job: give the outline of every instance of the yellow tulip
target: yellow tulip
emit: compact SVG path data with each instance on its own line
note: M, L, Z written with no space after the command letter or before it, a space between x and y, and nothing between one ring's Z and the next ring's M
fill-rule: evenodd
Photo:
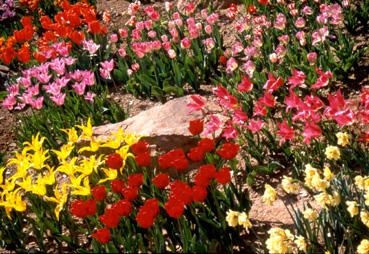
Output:
M108 177L100 180L99 180L98 184L105 183L103 182L110 181L116 179L118 175L118 171L114 169L108 169L104 168L102 169L105 174Z
M37 151L32 155L32 154L29 155L29 159L31 163L31 166L35 169L39 170L45 167L45 161L49 158L48 154L48 150L44 151L42 149Z
M73 187L73 191L71 193L72 195L76 195L85 196L90 195L90 189L89 182L89 178L82 175L84 177L83 180L83 186L82 186L79 184L70 184L71 187ZM79 177L76 179L80 178L77 182L81 183L81 179L83 179Z
M57 186L54 190L54 196L56 197L50 197L46 196L45 199L50 202L53 202L57 204L55 210L54 210L57 220L59 220L59 215L68 199L68 193L66 189L68 185L64 184L62 186L62 191L60 192Z
M67 143L69 144L64 145L59 149L61 150L52 150L52 152L56 154L59 161L59 162L63 162L68 158L70 154L73 150L74 149L74 145L71 143Z
M56 171L67 174L69 176L73 176L76 171L78 166L76 164L77 158L75 157L73 157L69 162L65 161L58 167L57 167Z
M69 144L73 144L77 142L79 137L78 136L77 132L75 128L71 128L69 129L61 129L61 131L65 132L68 136L68 142Z
M90 143L90 145L88 146L83 147L77 151L79 152L77 153L82 153L84 151L97 152L99 149L101 145L101 141L100 140L96 140L95 142L94 138L91 138Z
M28 152L28 151L32 151L36 152L42 149L42 146L45 139L45 137L41 137L40 139L40 133L36 133L38 134L36 136L32 136L32 140L31 143L27 141L22 144L26 147L24 147L23 151Z
M91 175L93 171L97 172L97 168L103 163L101 159L103 155L101 155L97 158L96 159L95 155L93 155L88 158L90 159L83 159L80 166L76 167L76 171L81 173L86 176L87 176Z
M92 137L93 133L93 131L91 123L91 119L89 117L87 124L85 125L76 125L76 127L82 130L82 133L81 138L91 139L90 138Z

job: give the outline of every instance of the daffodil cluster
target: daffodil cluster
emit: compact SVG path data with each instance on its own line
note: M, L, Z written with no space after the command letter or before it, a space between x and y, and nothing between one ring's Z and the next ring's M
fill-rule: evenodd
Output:
M251 222L247 213L243 212L239 212L231 210L228 210L226 216L226 220L229 226L232 227L241 226L245 229L248 234L249 230L252 226Z
M271 228L268 232L270 236L269 237L266 242L267 249L269 250L269 253L278 253L282 254L287 253L295 253L299 251L301 251L306 252L307 246L307 244L304 237L302 236L296 236L291 233L288 229L285 230L281 228L277 227L273 228Z
M25 193L31 193L49 202L57 204L54 211L56 218L59 219L59 215L67 201L69 196L86 196L90 195L90 177L93 173L104 172L106 177L98 181L100 183L117 178L118 174L117 170L104 166L105 155L102 154L98 156L95 153L101 148L108 148L113 150L123 158L123 164L119 171L122 172L125 160L134 154L129 153L129 147L138 141L139 137L135 135L126 133L121 129L104 140L100 139L96 139L93 135L93 131L91 123L89 119L86 125L77 125L76 127L81 130L80 136L76 128L62 130L67 134L67 143L61 146L59 150L48 150L43 148L43 144L46 139L38 134L32 138L32 142L25 142L22 152L16 152L14 157L9 160L6 167L0 168L0 206L4 207L9 218L12 210L23 212L27 209L27 203L24 197ZM3 174L5 171L14 172L12 175L3 179ZM52 164L51 158L51 153L56 156L58 163ZM80 141L87 144L77 149ZM82 155L86 152L94 153L88 156Z

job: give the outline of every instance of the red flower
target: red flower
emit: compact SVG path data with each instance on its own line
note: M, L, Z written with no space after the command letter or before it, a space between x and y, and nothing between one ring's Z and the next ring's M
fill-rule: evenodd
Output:
M99 22L95 20L96 21L90 21L92 22L88 23L89 31L90 33L95 34L102 32L101 26Z
M195 148L191 148L189 153L187 155L192 161L197 162L202 161L204 158L204 152L202 148L200 147L193 147Z
M110 154L106 160L105 161L105 162L109 168L119 170L123 165L123 160L122 158L119 154L115 153L114 154Z
M139 226L143 228L148 228L152 226L154 222L154 221L157 216L159 212L159 204L158 200L154 198L155 199L150 199L146 201L144 205L140 207L136 217L136 220Z
M75 44L80 45L84 39L84 33L82 32L77 31L73 31L70 35L70 38Z
M147 167L151 165L151 159L150 152L143 152L145 153L141 153L135 156L135 160L138 166L143 167Z
M28 63L30 60L30 51L28 47L22 47L18 52L18 56L17 56L19 61L23 63Z
M149 144L145 141L138 141L138 142L134 144L130 147L132 151L135 155L138 155L143 153L148 152Z
M221 184L228 184L226 183L230 182L231 178L230 169L228 167L224 167L218 171L215 175L215 179Z
M153 184L158 188L161 189L165 189L168 184L169 184L170 180L169 175L165 174L166 173L162 173L160 174L159 174L152 179Z
M92 236L94 238L99 242L103 244L108 243L110 240L110 232L108 228L103 228L98 230L90 236Z
M96 201L91 199L91 200L84 201L82 200L76 200L71 203L70 211L72 214L73 215L77 217L82 218L89 216L95 215L96 213Z
M132 210L132 203L127 200L119 200L119 201L114 204L113 203L112 209L121 217L125 216L129 216L131 214Z
M96 201L103 201L105 199L106 195L106 190L105 186L95 186L91 191L91 192L93 196Z
M219 63L224 66L227 64L227 58L223 55L222 54L219 58Z
M247 9L250 14L253 14L257 12L257 9L255 5L251 4L250 4Z
M198 186L206 187L208 186L211 179L214 178L214 177L216 173L216 169L214 165L212 164L208 164L200 167L198 173L195 175L194 180L195 184Z
M109 228L113 228L117 227L120 222L120 217L116 209L111 208L107 208L105 211L105 213L99 217L100 221L107 227Z
M219 155L223 158L227 160L230 160L234 158L237 154L240 148L241 147L237 144L229 142L230 143L227 143L223 144L221 148L216 151L218 155Z
M138 191L140 190L136 187L132 187L131 186L127 187L123 187L121 192L125 199L129 200L130 201L135 200L133 199L137 199L138 195Z
M97 206L97 204L95 200L91 199L90 199L86 201L85 202L86 215L88 216L92 216L96 214Z
M179 200L178 200L175 198L171 198L164 204L164 208L170 217L177 219L183 214L185 206L184 207L184 203Z
M269 2L269 0L258 0L259 4L263 5L267 5Z
M121 192L123 187L124 187L124 182L120 180L112 180L111 185L112 191L116 193L120 193Z
M199 147L205 152L210 152L214 149L215 145L215 143L213 139L205 138L204 138L198 142L198 147Z
M170 151L165 154L161 155L158 160L159 166L162 169L167 169L171 167L175 167L177 171L181 172L187 169L189 163L185 156L185 155L182 149L176 149Z
M192 187L193 197L193 201L198 202L202 202L206 199L207 195L207 191L205 187L195 185L195 186Z
M181 201L186 205L190 204L192 201L192 190L190 186L189 186L183 182L178 180L177 180L171 184L170 187L170 198L175 198L180 201Z
M129 176L128 177L128 186L132 187L136 187L138 188L143 184L144 180L144 175L141 173L136 173L138 174L133 174Z
M189 126L189 130L191 134L195 136L196 135L200 134L203 130L204 124L203 125L203 120L199 119L194 120L190 121Z

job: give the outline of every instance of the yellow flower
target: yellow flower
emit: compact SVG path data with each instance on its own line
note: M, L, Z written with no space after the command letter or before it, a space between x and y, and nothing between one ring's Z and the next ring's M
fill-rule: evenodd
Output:
M314 188L312 184L313 177L317 175L319 176L318 170L310 165L311 164L307 164L305 167L305 185L309 187L310 188Z
M64 184L62 186L62 191L60 192L57 186L54 190L54 196L56 197L50 197L46 196L45 199L50 202L53 202L57 204L55 210L54 210L57 220L59 220L59 216L68 198L68 193L66 189L68 185Z
M81 173L86 176L92 175L93 171L97 172L97 168L103 163L101 159L103 155L101 155L97 158L96 159L95 155L93 155L88 158L90 159L84 159L81 161L81 165L76 167L76 171Z
M328 194L328 193L324 191L325 192L321 192L321 193L314 196L315 200L321 205L319 206L325 207L331 203L332 196Z
M360 213L360 217L363 224L369 228L369 212L365 211L367 210L362 210Z
M61 129L61 131L65 132L68 136L68 143L73 144L77 142L79 137L78 136L77 132L75 128L72 128L68 129Z
M3 177L4 171L7 169L4 167L0 167L0 186L2 184L4 180Z
M73 187L73 191L70 193L73 195L87 196L90 195L91 192L90 191L89 178L84 176L85 175L82 175L77 178L75 178L71 177L71 182L70 186ZM81 183L83 177L83 185L82 187Z
M249 228L253 227L252 226L250 219L249 221L249 216L244 212L243 212L238 215L238 225L239 225L244 227L247 233L249 233Z
M63 163L62 162L66 161L66 160L69 156L72 151L73 151L74 147L73 143L68 143L64 145L59 149L61 150L52 150L52 152L56 154L59 161L59 162Z
M321 179L319 174L317 172L312 178L311 183L311 187L316 190L319 191L325 191L329 186L330 185L328 181L324 179Z
M35 169L39 170L45 167L45 161L49 158L48 154L48 150L44 151L41 149L42 150L35 151L35 152L32 156L32 154L29 155L29 159L31 163L31 166Z
M271 206L276 199L277 197L277 194L274 188L268 184L265 184L264 186L265 190L264 194L262 198L262 201L267 204Z
M305 219L309 220L311 222L315 221L318 217L319 216L316 210L309 208L306 209L302 212Z
M336 191L334 191L333 194L333 200L332 198L331 203L330 205L334 207L338 206L340 204L341 200L340 194Z
M66 174L69 176L73 176L76 171L78 166L76 164L77 158L75 157L73 157L69 162L65 161L55 170Z
M25 152L32 151L36 152L42 149L42 146L45 139L44 137L39 138L40 134L38 132L36 136L32 136L32 140L31 143L27 141L23 143L24 147L23 151Z
M7 166L15 165L17 168L17 172L12 176L9 178L15 180L18 178L22 178L26 176L27 175L27 171L30 167L31 166L31 162L29 160L29 156L27 156L27 154L23 149L22 153L18 153L18 152L15 153L15 157L8 160Z
M298 250L302 251L306 253L306 251L307 245L304 237L302 236L297 236L295 240L294 241L294 242L296 245L298 249Z
M14 191L10 192L5 191L1 193L0 206L4 206L8 217L11 218L10 213L12 209L14 209L19 212L23 212L26 210L27 206L26 202L22 200L22 195L18 193L21 189L22 188L18 188Z
M300 186L297 182L293 182L293 179L291 177L283 176L282 185L283 190L290 194L298 194L300 187Z
M238 224L238 217L240 213L236 211L230 210L228 210L226 214L227 214L226 216L226 220L229 226L232 227L236 227Z
M98 184L105 183L103 182L110 181L116 179L118 175L118 171L114 169L110 169L102 168L103 171L107 177L108 178L100 179L98 183Z
M91 123L91 119L89 118L86 125L77 125L75 126L82 130L82 133L81 138L91 139L90 138L92 137L93 133L93 131Z
M350 135L345 132L338 132L336 135L336 136L338 140L337 139L337 144L342 146L344 147L348 145L349 145L350 141L349 142L350 136Z
M325 156L326 154L327 159L332 160L336 160L340 159L341 154L339 148L335 146L328 146L325 151Z
M126 159L129 157L134 157L134 155L133 154L128 152L129 151L129 147L128 145L124 145L126 146L122 146L119 150L116 150L116 154L117 153L121 156L123 160L123 164L120 170L121 175L122 173L122 171L125 165Z
M96 140L96 142L94 138L91 138L90 140L90 144L89 146L85 146L78 150L78 153L83 153L81 152L86 151L95 152L99 150L101 142L100 140Z
M280 228L276 227L278 228L273 228L268 231L269 235L270 235L269 239L266 240L266 246L270 253L276 253L280 254L289 253L291 252L292 242L294 239L294 237L289 230L284 230Z
M358 189L362 191L363 189L364 191L365 187L364 178L362 176L358 175L354 178L355 184L355 185Z
M357 253L360 254L368 254L369 252L369 240L367 239L363 239L360 243L358 247L357 248Z
M323 172L324 178L326 181L330 181L334 178L334 174L331 172L330 168L326 166L325 168L324 166Z
M347 209L347 210L350 214L351 217L355 217L354 216L359 214L359 212L358 205L356 201L346 201Z

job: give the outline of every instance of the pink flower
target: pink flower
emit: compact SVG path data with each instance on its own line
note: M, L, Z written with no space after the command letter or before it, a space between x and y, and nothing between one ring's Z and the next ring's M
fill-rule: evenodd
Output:
M253 83L249 80L248 76L244 76L242 79L241 83L239 85L238 83L237 90L240 92L248 92L252 90L253 88Z
M309 121L307 123L306 121L305 127L303 133L304 141L306 144L310 144L311 139L314 138L321 136L322 133L320 127L314 123Z
M84 40L83 43L82 41L83 49L88 51L90 55L91 56L95 54L100 47L100 45L96 44L95 44L93 40Z
M278 15L277 13L276 19L274 24L274 28L278 29L279 30L283 30L285 28L287 21L285 15L281 13L279 13Z
M292 76L288 78L288 83L292 86L290 86L292 89L300 85L304 84L304 82L306 77L305 72L294 69L292 71Z
M249 77L253 77L253 74L256 68L256 67L253 61L249 60L242 66L242 67L245 72L246 72Z
M307 59L311 65L312 64L315 63L317 58L317 53L315 52L311 52L307 54Z
M84 96L85 100L92 102L94 101L94 96L95 98L96 94L91 92L86 92L88 93Z
M114 43L118 42L118 35L114 33L110 35L110 42Z
M232 57L228 59L227 64L226 70L228 74L230 74L238 68L238 64L235 58Z
M37 109L41 109L43 107L43 103L44 97L42 97L42 96L38 98L33 100L31 103L32 108Z
M219 117L211 113L209 122L207 123L205 131L203 133L206 137L208 134L212 134L214 133L221 128L223 124Z
M259 100L262 104L263 105L267 107L274 107L276 103L276 101L274 97L271 92L266 92L263 97L259 98Z
M206 103L206 99L204 97L197 95L192 95L191 98L192 102L189 102L187 105L188 110L189 108L189 113L195 112L198 111L202 111Z
M332 73L330 71L326 71L324 74L321 70L317 69L316 68L316 72L320 75L316 82L313 84L311 88L315 90L326 86L329 84L329 79L333 77Z
M4 100L2 104L2 106L9 110L12 110L16 103L17 103L16 98L16 97L12 95L8 95L10 96L7 96Z
M227 124L223 130L223 132L222 137L226 138L226 140L232 139L236 138L238 133L236 129L230 124L232 123L227 123Z
M279 143L281 145L288 140L292 140L294 137L294 129L288 125L286 119L283 119L285 120L281 123L277 123L278 129L279 129L276 133L276 134L281 136L282 137Z
M233 123L240 125L245 123L244 122L248 119L248 116L241 110L239 109L235 109L233 115L233 119L232 117Z
M328 36L329 35L329 31L327 26L324 27L317 30L312 33L312 45L314 46L320 42L324 42Z
M268 75L268 79L266 83L264 84L263 89L268 90L266 91L272 92L276 91L279 87L283 85L284 81L281 78L275 79L272 73L269 73Z
M187 49L190 48L191 44L191 40L189 38L185 37L185 38L181 40L181 48Z
M253 133L255 133L259 131L263 128L264 124L264 122L260 119L256 120L252 119L248 122L250 123L245 127L248 129Z
M64 104L64 102L66 94L60 93L56 95L55 95L51 97L50 97L53 102L57 105L60 106Z
M73 88L76 93L76 94L81 95L83 95L85 91L86 85L84 82L78 82L80 83L76 83L72 85Z
M51 69L55 71L58 75L63 75L65 72L65 65L64 61L63 61L59 58L55 58L54 60L50 62L50 65L49 65Z
M100 74L103 78L107 79L110 78L110 74L114 67L114 61L112 58L109 62L108 60L101 63L100 62L101 68L99 68Z

